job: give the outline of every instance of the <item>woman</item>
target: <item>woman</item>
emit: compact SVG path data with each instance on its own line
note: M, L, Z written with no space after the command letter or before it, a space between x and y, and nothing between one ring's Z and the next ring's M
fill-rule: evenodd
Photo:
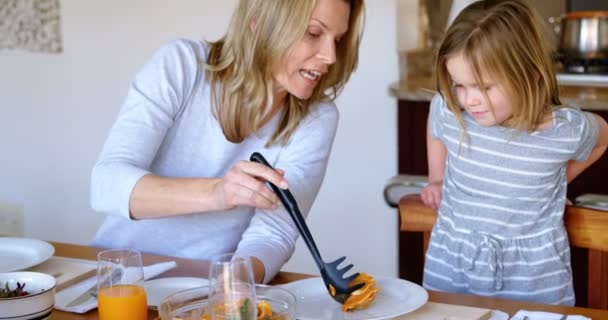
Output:
M145 252L195 259L209 259L216 255L235 251L236 255L251 255L256 281L269 281L293 253L298 232L286 211L278 205L278 198L263 184L267 181L293 191L303 213L307 214L322 183L338 120L338 113L333 101L356 69L364 8L363 0L292 0L286 1L240 0L225 36L217 42L179 40L168 43L158 51L136 76L117 120L92 171L91 200L94 210L108 214L91 245L105 247L129 247ZM254 151L261 152L278 171L247 160Z

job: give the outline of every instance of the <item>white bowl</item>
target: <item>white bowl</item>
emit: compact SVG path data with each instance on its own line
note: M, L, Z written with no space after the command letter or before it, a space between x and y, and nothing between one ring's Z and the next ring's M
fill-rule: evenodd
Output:
M15 289L18 282L25 285L24 290L28 292L28 295L19 297L5 298L0 298L0 319L22 320L37 319L48 319L52 312L54 306L56 281L54 277L47 274L35 272L10 272L8 273L0 273L0 285L3 289L8 281L9 289Z

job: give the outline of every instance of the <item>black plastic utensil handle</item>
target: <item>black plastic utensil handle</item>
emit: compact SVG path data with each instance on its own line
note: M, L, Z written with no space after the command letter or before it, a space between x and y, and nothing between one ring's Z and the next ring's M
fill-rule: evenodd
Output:
M302 215L298 207L295 199L288 189L281 189L272 183L267 181L272 189L277 195L287 210L301 234L319 269L320 270L324 270L325 266L317 247ZM255 152L251 155L250 160L267 166L274 169L260 153Z

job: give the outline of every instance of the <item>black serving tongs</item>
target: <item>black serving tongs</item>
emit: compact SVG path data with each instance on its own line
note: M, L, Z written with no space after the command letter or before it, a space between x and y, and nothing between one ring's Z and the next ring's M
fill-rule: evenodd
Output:
M333 299L342 304L343 304L350 295L356 290L364 286L364 282L350 287L349 283L357 277L360 273L355 273L345 278L342 276L353 267L353 263L341 269L337 269L339 265L347 258L344 256L330 263L325 263L322 259L314 240L298 207L296 200L288 189L282 189L273 184L268 182L272 189L277 195L288 212L296 225L316 263L326 287ZM267 166L273 168L260 153L255 152L251 155L250 160Z

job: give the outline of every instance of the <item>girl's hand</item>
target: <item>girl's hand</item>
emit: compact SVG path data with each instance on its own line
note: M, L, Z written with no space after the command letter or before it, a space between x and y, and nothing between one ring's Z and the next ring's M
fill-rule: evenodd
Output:
M423 188L421 195L422 200L425 205L435 210L438 210L441 201L442 195L442 181L437 182L432 182Z
M270 182L283 189L289 188L287 182L284 178L284 172L280 169L274 170L261 164L243 160L236 163L226 174L223 178L217 180L213 188L213 194L219 210L227 210L239 206L249 206L264 209L274 209L278 207L279 200L272 190L265 185L266 181Z

